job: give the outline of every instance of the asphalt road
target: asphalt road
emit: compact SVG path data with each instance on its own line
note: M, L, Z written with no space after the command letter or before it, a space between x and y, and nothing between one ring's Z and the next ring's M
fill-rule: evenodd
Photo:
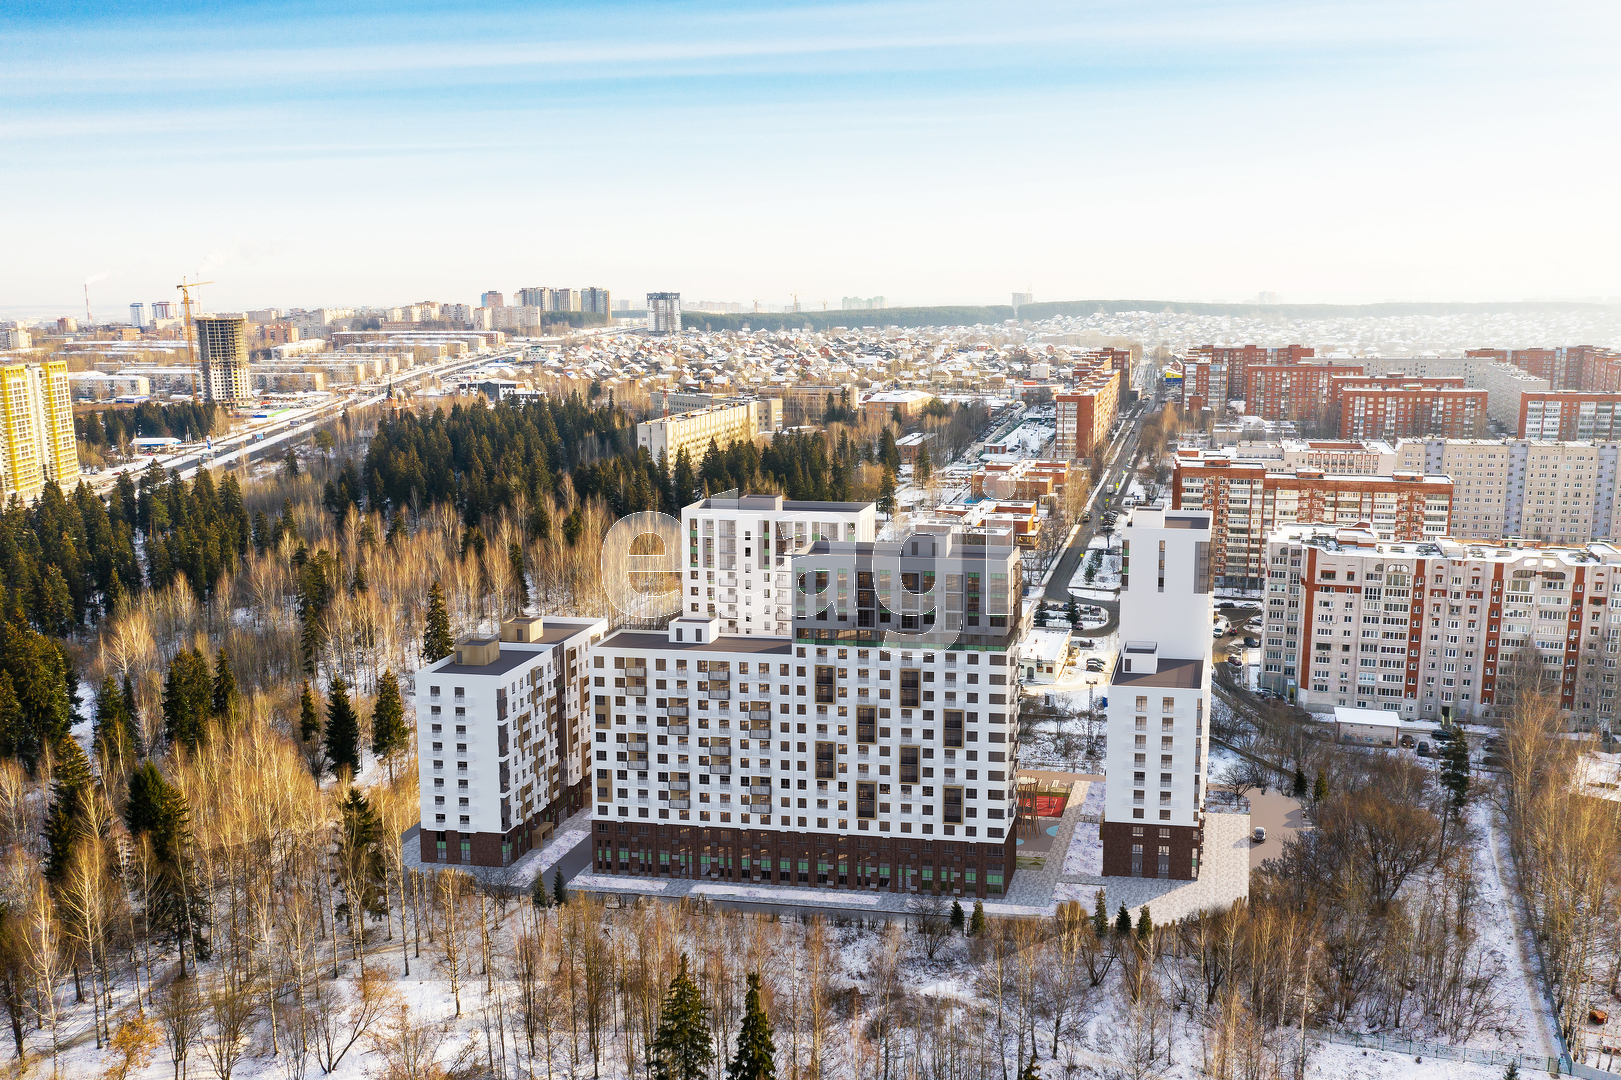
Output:
M1113 484L1127 479L1134 473L1138 439L1142 424L1159 400L1157 396L1140 404L1123 431L1113 457L1106 467L1088 508L1092 515L1092 521L1080 526L1071 542L1065 549L1044 593L1046 600L1067 603L1070 584L1094 537L1098 534L1105 511L1118 508L1129 487L1128 483L1121 482L1121 492L1111 493Z

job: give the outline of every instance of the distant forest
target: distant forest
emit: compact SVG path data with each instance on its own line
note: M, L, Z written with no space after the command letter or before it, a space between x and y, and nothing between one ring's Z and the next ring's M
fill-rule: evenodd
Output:
M211 403L182 402L166 404L148 401L129 407L113 407L81 413L75 417L76 437L92 447L123 446L128 440L138 437L158 438L171 437L192 441L214 434L219 428L223 415L222 409Z

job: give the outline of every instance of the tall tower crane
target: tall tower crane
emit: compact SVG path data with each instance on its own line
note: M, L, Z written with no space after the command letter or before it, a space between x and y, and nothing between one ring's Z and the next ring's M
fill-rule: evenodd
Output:
M183 275L182 282L175 287L182 292L184 324L189 361L194 367L198 365L198 359L195 352L192 301L190 289L205 285L210 285L216 282L186 282ZM197 402L201 377L200 371L194 384L193 401Z

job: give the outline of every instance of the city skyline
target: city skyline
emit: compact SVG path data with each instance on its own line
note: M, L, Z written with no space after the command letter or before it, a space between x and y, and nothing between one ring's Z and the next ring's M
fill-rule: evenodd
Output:
M778 304L795 291L812 310L845 296L883 294L905 304L1000 303L1032 283L1038 300L1141 296L1173 300L1240 299L1274 291L1283 301L1484 300L1621 295L1621 275L1601 259L1621 233L1602 186L1615 150L1594 140L1617 82L1597 50L1617 26L1613 10L1565 5L1527 25L1508 4L1359 5L1353 10L1250 3L1241 10L1025 7L987 26L983 9L948 3L792 7L627 5L588 11L487 8L453 17L431 8L275 11L242 4L173 23L156 6L128 4L110 15L42 5L14 19L5 44L6 130L19 150L0 170L20 214L13 242L30 257L0 270L0 304L46 313L78 311L86 279L101 312L169 295L182 272L221 279L205 299L213 307L382 303L429 295L464 303L486 288L557 278L598 281L625 298L660 290ZM1576 152L1587 168L1556 168Z

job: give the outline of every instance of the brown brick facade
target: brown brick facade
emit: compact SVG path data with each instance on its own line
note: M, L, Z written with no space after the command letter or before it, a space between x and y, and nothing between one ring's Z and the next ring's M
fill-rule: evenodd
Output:
M522 824L505 834L484 832L463 834L455 830L436 831L423 827L419 830L420 858L424 864L436 863L500 867L516 860L535 846L540 825L549 822L556 825L586 805L590 782L588 778L569 788ZM469 857L464 859L462 849L464 839L470 846ZM508 858L503 858L503 843L510 844ZM439 856L438 845L442 838L444 845L444 857Z
M1188 880L1196 878L1195 856L1202 856L1202 828L1190 826L1171 826L1149 821L1104 822L1100 826L1100 839L1102 843L1102 874L1107 877L1159 877L1159 848L1169 847L1168 874L1162 875L1171 879ZM1133 851L1134 844L1142 847L1139 860Z
M598 820L592 836L594 870L598 873L681 878L856 890L931 891L978 897L1005 895L1015 869L1016 839L988 844L929 838L789 832Z

